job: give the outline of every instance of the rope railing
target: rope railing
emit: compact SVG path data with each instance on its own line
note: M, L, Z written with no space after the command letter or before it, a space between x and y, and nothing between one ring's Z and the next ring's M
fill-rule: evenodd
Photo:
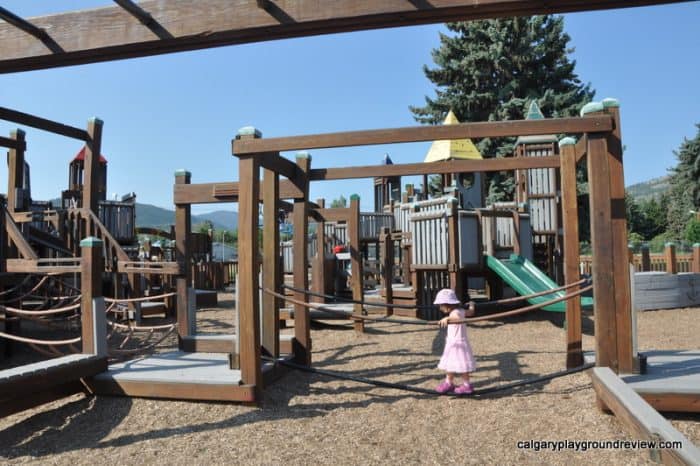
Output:
M338 296L314 292L310 290L303 290L287 285L281 285L286 289L296 292L324 298L331 299L344 303L353 304L359 304L365 306L406 309L423 309L430 310L434 309L434 305L415 305L397 304L350 299ZM531 294L497 300L475 303L477 305L495 305L513 303L560 292L586 283L590 281L587 277L576 282L564 285L560 287ZM282 299L290 300L286 296Z
M540 309L549 305L564 301L580 295L592 289L594 285L589 286L563 296L540 303L509 311L484 316L460 319L449 319L448 324L455 324L470 323L487 320L493 320L505 317L513 316ZM290 298L264 287L263 292L281 299L285 299L291 303L301 305L308 308L322 311L330 314L341 315L347 318L349 316L345 312L325 307L321 304L309 303ZM349 318L356 320L388 322L403 324L428 325L438 326L439 321L429 321L402 319L394 319L386 317L376 317L353 314Z
M173 296L177 294L176 292L170 292L159 295L139 297L140 298L104 298L105 302L110 303L125 303L142 302L165 298L168 297Z
M6 306L0 306L5 312L20 315L32 316L53 315L63 313L80 308L81 303L77 303L72 305L56 308L45 310L27 310Z
M32 289L26 292L22 295L11 299L7 299L0 301L0 303L4 303L15 302L20 300L32 294L44 284L49 277L48 276L44 276Z
M4 296L8 294L10 294L19 289L27 283L32 276L33 275L27 275L20 283L16 285L12 288L8 290L5 290L0 292L0 296Z
M82 338L80 337L64 340L43 340L35 339L13 335L0 331L0 337L3 337L7 339L24 343L49 346L68 345L80 342Z
M167 324L155 326L134 326L126 324L121 324L107 319L107 324L114 328L126 329L132 331L148 331L165 330L169 330L177 326L174 324Z

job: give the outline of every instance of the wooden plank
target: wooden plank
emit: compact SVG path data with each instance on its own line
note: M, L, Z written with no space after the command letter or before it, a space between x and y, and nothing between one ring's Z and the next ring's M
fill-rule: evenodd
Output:
M318 294L324 294L326 290L325 288L326 280L326 259L325 246L327 242L325 228L325 218L319 213L325 206L325 199L318 199L317 204L319 208L310 211L318 214L316 218L317 223L316 230L317 252L313 262L312 271L312 291ZM315 302L324 303L325 299L320 296L312 296L310 301Z
M575 145L576 162L578 163L586 156L587 146L587 136L584 134Z
M263 240L262 287L275 291L279 290L281 285L278 281L280 275L280 251L279 247L280 239L278 221L279 175L270 169L264 169L262 190L263 196ZM279 313L280 301L275 297L263 291L262 296L262 346L270 356L279 357Z
M614 128L607 137L608 159L610 181L612 242L614 262L614 275L615 313L616 319L618 371L628 373L634 370L634 360L635 356L632 341L632 318L631 289L629 270L628 241L625 201L625 191L623 161L623 154L619 106L606 107L606 113L612 116L614 123Z
M261 369L259 301L259 243L258 232L259 206L258 197L260 181L258 159L251 157L241 157L239 161L240 193L239 201L238 252L239 271L238 282L237 308L239 312L240 366L242 383L255 386L258 391L262 382Z
M348 225L348 239L351 258L351 284L353 301L363 301L363 265L362 254L360 248L360 199L358 195L353 194L350 201ZM355 331L364 332L364 320L357 318L354 322ZM353 313L356 315L361 315L363 310L362 304L353 304Z
M460 173L506 171L520 169L529 169L543 167L559 168L559 156L550 157L524 158L496 158L473 160L454 160L441 162L381 165L312 169L310 177L312 181L327 181L331 180L420 175L437 171L451 171Z
M5 229L8 236L14 246L16 247L22 258L29 260L37 260L38 256L26 240L12 219L11 215L6 214L4 215L5 219ZM10 260L8 258L8 265Z
M57 134L85 141L89 140L90 136L85 130L73 127L25 113L0 106L0 119L32 127ZM0 30L7 25L0 24ZM0 51L0 56L5 57L6 55ZM0 48L7 45L7 43L3 43ZM1 60L0 61L0 71L2 69Z
M52 274L59 274L80 273L81 269L80 263L65 265L51 265L53 264L43 265L39 264L36 260L14 259L6 259L6 271L12 273L29 273Z
M667 393L648 393L638 392L639 395L657 411L668 412L700 413L700 395L696 394L686 394L669 392Z
M534 120L520 120L489 122L462 123L453 125L434 125L358 131L259 139L236 139L233 143L234 154L239 155L256 154L305 149L328 148L415 142L469 138L500 137L583 132L591 133L610 131L613 123L608 115L594 117L582 118L575 117ZM431 173L455 173L442 169L444 162L425 164L435 168ZM402 173L392 173L387 175L382 174L369 176L396 176ZM396 165L386 165L383 167L396 167Z
M0 418L6 417L16 413L37 407L47 403L80 393L83 393L87 391L84 385L79 381L66 382L67 383L52 387L37 393L18 393L13 397L6 400L0 400Z
M0 136L0 147L4 147L6 148L24 151L26 150L26 142L11 138Z
M9 371L0 371L0 398L9 398L19 394L36 393L57 386L86 377L94 375L107 370L107 358L93 355L70 355L17 368L25 372L9 377L3 376Z
M101 180L99 159L101 152L101 145L103 122L97 118L93 118L88 123L88 139L86 142L84 154L83 186L82 195L82 207L98 215L98 208L100 199L99 194L100 189L99 182L106 182L106 180Z
M163 382L98 379L93 378L87 382L89 387L98 395L114 395L134 397L159 398L189 400L216 401L232 401L253 403L257 401L255 392L256 387L249 384L208 384L181 382Z
M97 335L102 334L94 331L99 322L95 317L93 312L94 300L102 297L102 288L103 284L102 279L104 271L103 242L95 238L85 238L81 243L81 277L80 286L82 295L81 300L81 322L82 352L88 354L98 354L98 349L103 342L96 341ZM101 322L104 327L106 322Z
M236 354L236 335L205 335L199 334L181 337L180 344L180 349L185 352L213 353Z
M163 31L158 35L135 20L131 13L117 6L56 14L28 19L37 29L50 31L50 39L63 53L52 53L43 41L8 24L0 24L0 72L13 72L145 56L228 45L295 37L391 27L513 16L558 13L672 3L680 0L562 0L555 2L540 0L439 0L421 1L387 0L380 2L369 0L336 0L330 3L307 0L279 0L262 2L258 0L201 0L195 3L188 0L145 0L139 3L141 9L150 13ZM157 40L164 33L171 35L171 39Z
M607 159L607 142L605 136L591 135L588 139L588 153L587 160L588 168L591 232L591 245L593 261L593 274L595 321L595 341L596 362L598 366L609 367L614 371L618 371L617 334L616 327L615 292L612 286L615 276L614 272L613 239L611 224L611 206L609 165Z
M393 304L394 300L393 293L393 283L394 251L394 242L393 242L390 228L386 227L382 227L379 239L381 246L382 266L383 295L387 304ZM387 307L385 316L393 316L393 308Z
M238 202L239 196L239 182L218 182L216 183L182 184L174 186L174 202L176 205L187 204L201 204L231 202ZM280 199L288 199L303 198L303 193L288 180L280 180L280 193L279 195ZM259 199L262 201L262 192Z
M7 208L8 212L13 213L18 210L24 210L28 202L28 199L18 199L17 195L19 191L23 190L24 186L24 172L25 160L24 155L25 149L22 147L12 147L8 152L8 179ZM13 130L10 134L11 139L19 146L24 145L26 148L25 137L25 132L21 130Z
M576 161L576 151L574 145L564 145L560 147L561 167L561 194L562 222L564 226L564 283L574 283L580 280L579 263L579 238L577 198ZM566 362L567 368L577 367L583 364L582 341L582 324L580 299L568 299L566 303L566 335L567 351Z
M192 278L190 244L191 230L191 206L187 204L176 204L175 211L175 259L179 266L182 275L176 278L176 289L177 293L176 306L176 314L178 330L178 334L180 338L191 335L197 329L193 329L191 324L192 320L190 316L189 296ZM176 172L175 177L175 186L187 186L191 181L191 173L187 171L181 170Z
M303 179L305 175L300 171L298 166L293 162L281 156L278 151L262 155L260 158L260 163L262 167L274 171L280 175L286 177L292 184L296 186L300 184L303 186Z
M292 217L293 229L293 248L294 252L293 265L293 286L298 290L308 290L308 243L307 239L308 229L308 208L307 199L295 199ZM310 317L307 308L298 304L294 304L294 327L295 341L294 354L296 363L311 365L311 350ZM297 163L302 171L307 175L310 168L311 160L310 156L301 156L297 157ZM295 300L308 302L308 297L305 293L294 292L293 296ZM304 176L306 188L302 190L308 197L308 177Z
M649 451L655 461L669 465L687 465L700 464L700 451L685 437L628 386L607 367L595 367L591 373L592 382L597 395L631 434L638 439L657 442L661 441L668 442L676 441L681 443L681 448L654 449Z

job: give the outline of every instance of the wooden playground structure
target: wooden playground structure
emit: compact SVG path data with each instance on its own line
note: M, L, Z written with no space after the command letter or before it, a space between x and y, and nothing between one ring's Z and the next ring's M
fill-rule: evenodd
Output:
M7 207L0 210L2 292L12 296L35 277L73 276L72 281L60 279L60 289L72 289L70 311L80 311L81 337L50 343L70 348L70 353L36 364L0 371L0 413L7 414L83 389L92 393L165 398L259 402L264 388L285 372L284 361L312 365L311 306L323 307L333 269L326 263L334 245L347 245L351 302L347 313L359 332L373 317L366 312L371 302L388 304L385 317L395 313L430 319L431 293L448 285L465 298L472 280L485 279L492 298L500 297L499 283L488 269L485 257L530 256L562 287L544 293L562 292L556 302L565 301L567 368L583 365L581 290L565 295L563 288L581 285L576 182L576 164L587 165L590 195L593 301L595 316L595 371L592 376L599 407L613 412L639 436L653 438L665 421L653 410L700 412L700 379L689 367L697 363L697 352L679 352L669 361L667 355L649 355L647 379L635 347L633 302L624 200L624 181L619 103L612 98L584 106L579 117L467 123L268 138L253 126L240 129L231 145L238 162L239 181L193 184L188 170L176 171L173 198L176 209L173 260L143 261L128 246L135 238L133 198L106 201L106 162L101 159L102 121L93 118L84 130L1 107L2 119L80 140L86 147L70 166L70 183L59 208L31 201L24 131L18 130L0 139L0 146L10 149ZM120 6L39 18L33 23L0 9L0 72L15 72L287 37L447 21L671 3L651 0L582 2L494 1L381 2L377 4L342 2L241 1L208 0L187 22L175 24L181 1L117 2ZM196 325L196 292L193 281L193 256L202 252L191 230L191 204L237 202L239 215L236 334L216 335L199 334ZM313 169L310 150L373 145L502 137L519 137L514 157L454 159L433 162ZM107 365L107 329L177 332L179 350ZM473 199L459 183L460 175L515 171L518 200L511 206L465 206L465 198ZM359 178L375 179L375 212L360 212L359 197L353 196L349 208L335 209L309 199L310 183ZM401 176L442 174L446 198L422 199L411 189L399 200ZM146 303L155 300L143 287L158 274L163 310L173 323L158 328L141 324ZM281 210L290 213L292 224L291 286L286 285L278 222ZM365 257L370 244L375 249L382 290L370 299L365 291ZM27 343L13 325L24 309L0 306L1 337ZM294 335L280 332L285 288L289 291ZM693 462L692 444L685 451L667 450L664 462ZM130 26L105 35L98 26L116 23ZM309 223L316 222L314 252L310 254ZM124 323L105 317L121 308ZM84 33L72 33L76 24L89 24ZM36 312L67 312L56 305ZM400 275L406 287L394 287L395 275ZM297 151L294 162L281 154ZM257 229L262 216L262 241ZM8 303L22 303L15 295ZM669 375L666 363L676 369Z

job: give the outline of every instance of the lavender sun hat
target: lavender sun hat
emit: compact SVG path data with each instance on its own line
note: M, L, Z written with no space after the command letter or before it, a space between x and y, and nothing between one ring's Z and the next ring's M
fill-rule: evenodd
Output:
M438 292L434 301L434 305L449 304L461 304L455 293L452 289L443 289Z

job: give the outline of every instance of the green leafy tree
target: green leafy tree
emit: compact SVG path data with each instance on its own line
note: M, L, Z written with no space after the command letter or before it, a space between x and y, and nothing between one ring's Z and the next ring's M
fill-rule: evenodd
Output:
M686 138L675 153L679 163L670 170L671 174L669 179L670 189L670 201L667 212L668 230L675 238L683 238L686 226L693 217L694 212L700 211L700 124L696 124L698 132L694 138L690 140Z
M588 84L583 84L574 71L575 61L568 59L573 49L568 46L570 38L564 31L563 17L549 15L451 23L446 26L452 34L440 34L440 47L433 50L434 69L424 65L425 76L436 86L436 97L426 97L424 107L409 107L417 121L428 124L439 124L451 108L460 121L467 122L522 119L531 100L536 100L544 114L550 117L575 116L582 106L593 98L594 92ZM515 138L474 140L485 157L503 157L513 153ZM492 175L489 190L491 200L503 200L512 195L513 183L511 174L502 173Z
M690 244L696 243L700 243L700 219L695 218L690 221L687 225L685 231L685 238Z

